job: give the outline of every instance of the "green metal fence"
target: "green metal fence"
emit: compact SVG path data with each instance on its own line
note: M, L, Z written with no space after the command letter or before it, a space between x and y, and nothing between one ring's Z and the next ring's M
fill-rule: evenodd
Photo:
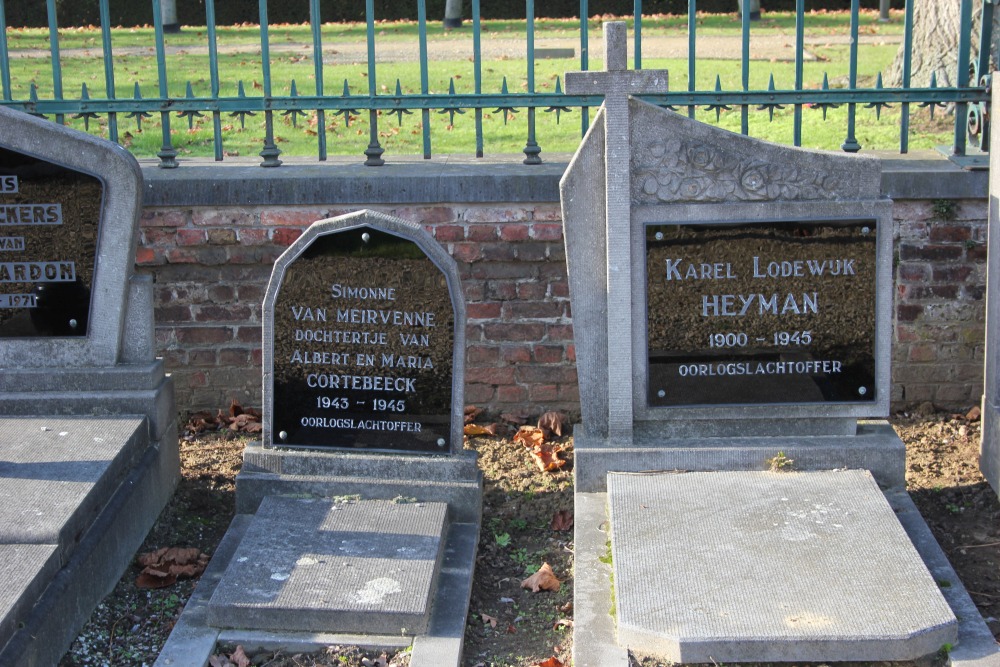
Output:
M373 0L366 0L366 42L367 92L352 92L345 81L341 91L331 92L325 88L323 26L319 0L309 0L313 89L302 91L294 81L274 81L271 74L271 42L267 0L259 0L260 94L247 95L241 78L235 94L223 95L214 0L205 0L204 40L207 46L207 94L196 95L189 81L182 95L168 89L167 52L160 0L152 0L156 80L135 81L131 97L121 96L116 88L116 53L113 47L107 0L100 0L100 44L92 44L93 57L103 58L104 95L97 94L100 82L84 83L78 96L67 96L63 88L60 30L55 0L46 0L49 20L47 65L52 87L32 81L26 93L11 86L11 55L24 56L9 47L4 0L0 0L0 103L63 123L68 119L105 119L107 137L121 143L123 122L138 124L158 115L163 145L157 153L162 168L179 166L171 126L210 116L215 160L224 160L226 141L223 122L263 113L262 167L280 166L280 151L275 140L275 114L296 120L307 112L316 114L315 153L320 162L328 158L327 114L341 115L348 124L353 116L368 115L367 146L357 145L368 166L384 164L379 128L393 117L401 124L405 115L419 119L423 158L431 158L435 139L430 121L431 113L446 114L452 120L470 111L475 128L473 152L478 158L484 156L484 112L511 114L525 112L524 164L540 164L542 138L536 133L536 112L579 113L581 134L589 124L589 108L601 105L601 96L564 94L557 78L552 91L536 86L535 0L525 0L525 82L523 92L510 92L505 81L499 90L484 91L483 24L479 0L471 0L471 30L472 92L456 93L453 80L448 93L432 93L429 85L428 28L425 0L417 0L417 40L420 92L403 93L399 81L379 81L376 65L381 40ZM773 79L764 90L750 87L751 3L745 2L741 22L741 86L735 90L723 90L717 78L715 89L697 89L698 58L687 58L687 88L660 95L643 96L647 101L694 115L697 109L720 113L738 109L742 133L750 133L750 112L792 109L793 144L802 144L803 113L823 113L838 107L846 107L846 125L840 146L827 146L851 152L861 149L856 135L859 107L877 113L889 106L899 107L898 148L903 154L909 150L911 108L954 108L954 138L948 152L959 159L967 155L968 135L974 143L986 143L990 31L994 0L961 0L956 86L937 86L933 79L922 88L911 84L910 62L913 45L913 3L935 0L908 0L904 13L902 45L906 52L900 88L884 88L880 76L871 88L859 88L859 0L852 0L847 87L831 88L824 76L822 87L809 88L804 79L806 0L796 0L793 87L775 90ZM588 0L580 0L577 68L590 69L590 34ZM635 0L633 17L634 67L643 66L643 0ZM696 0L688 0L687 34L688 54L695 54L700 36ZM981 13L979 36L973 34L973 12Z

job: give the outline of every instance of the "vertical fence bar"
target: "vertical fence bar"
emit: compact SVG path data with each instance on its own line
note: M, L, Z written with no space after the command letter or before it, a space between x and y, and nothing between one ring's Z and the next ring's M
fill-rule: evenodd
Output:
M534 48L535 44L534 23L535 18L534 5L534 0L526 0L527 40L527 74L528 94L533 96L535 92L535 59ZM522 163L529 165L541 164L542 160L539 156L541 150L536 140L535 131L535 106L527 109L527 140L523 152L526 156Z
M214 0L205 0L207 36L208 42L211 96L215 107L212 113L213 122L214 156L215 161L222 161L224 154L223 140L221 128L221 113L218 107L220 94L220 84L218 58L218 50L216 28L216 20Z
M976 69L978 79L972 83L973 87L983 85L986 80L992 80L992 74L989 70L989 65L991 53L993 16L995 0L983 0L982 7L980 40L978 61ZM988 151L990 134L988 125L989 119L982 111L982 107L977 107L975 111L977 115L979 135L979 146L981 150Z
M482 95L482 66L481 31L480 0L472 0L473 34L473 51L475 96ZM483 122L483 110L478 106L475 110L476 157L481 159L484 155Z
M911 85L912 68L911 61L912 57L913 25L913 0L906 0L904 14L904 39L903 43L904 53L902 68L902 90L908 90ZM900 153L905 155L908 151L909 124L910 118L910 106L908 102L904 102L901 106L900 131Z
M958 48L958 59L956 80L954 84L956 88L964 88L968 86L971 37L972 13L972 0L962 0L960 10L960 32ZM962 156L966 154L966 126L968 105L964 101L955 104L955 120L953 154L957 156Z
M426 96L429 91L429 69L426 24L426 0L418 0L418 28L421 93ZM431 158L431 143L430 110L423 107L421 114L423 149L423 156L426 160Z
M169 100L169 89L167 76L163 27L160 0L153 0L154 33L157 64L159 95L162 101L162 105L160 113L161 124L162 146L157 155L160 159L159 167L164 168L175 168L179 165L176 160L177 151L173 148L170 127Z
M749 89L750 57L750 1L744 0L742 4L741 20L742 36L741 73L742 90L746 93ZM741 132L744 136L749 134L748 117L749 107L746 103L741 106Z
M795 55L795 73L794 88L797 92L803 90L804 48L804 0L796 0ZM802 144L802 104L795 104L793 111L793 144L799 148Z
M634 69L638 70L642 68L642 0L634 0Z
M858 55L859 11L859 0L851 0L851 17L850 32L851 36L850 47L849 78L849 87L852 91L856 89L857 83ZM861 147L855 136L856 112L856 103L848 103L847 134L845 141L841 147L844 152L858 152Z
M368 65L368 80L369 96L373 102L376 95L376 59L374 21L374 0L366 0L367 47ZM378 113L372 104L369 110L370 140L368 146L364 152L367 158L364 164L368 166L381 166L385 163L381 156L384 151L378 143Z
M321 33L321 25L320 0L310 0L310 23L313 41L313 50L315 89L317 97L324 97L322 34ZM325 113L325 109L317 109L317 148L319 161L327 161L327 151Z
M4 4L6 0L0 0L0 84L3 88L3 99L10 102L12 98L10 68L8 46L6 33L7 29Z
M259 0L259 12L262 66L265 124L265 135L264 148L259 154L263 159L259 166L266 167L275 167L280 166L281 162L277 157L282 153L277 147L274 140L273 111L271 107L272 93L272 86L270 68L268 19L267 12L267 0Z
M100 0L99 9L102 37L102 42L107 98L111 100L116 99L113 57L110 24L109 0ZM117 113L112 111L108 113L108 127L110 140L118 143Z
M696 0L688 0L688 60L687 64L688 68L688 91L693 93L696 89L696 28L697 24L696 17ZM688 117L694 119L696 107L692 105L688 105Z
M588 0L580 0L580 65L581 71L589 71L589 7ZM589 127L589 107L581 107L581 137L585 134Z
M58 24L55 0L46 0L50 43L51 63L53 86L53 95L56 100L63 100L62 76L61 69L59 45ZM64 114L56 114L56 122L60 124L64 124Z

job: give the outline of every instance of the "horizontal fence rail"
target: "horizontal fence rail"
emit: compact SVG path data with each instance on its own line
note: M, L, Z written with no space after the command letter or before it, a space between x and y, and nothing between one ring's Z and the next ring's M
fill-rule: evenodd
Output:
M484 29L479 0L470 0L469 50L456 40L454 61L471 61L471 82L451 74L447 91L435 92L431 72L442 64L429 58L431 31L425 0L416 0L416 72L404 86L381 55L386 24L377 21L373 0L365 1L366 22L353 38L365 43L357 64L363 84L332 83L326 70L331 55L345 42L327 43L318 0L309 0L308 41L290 45L272 39L267 0L259 0L259 43L235 48L222 43L215 17L215 0L205 0L204 27L185 27L198 35L204 46L169 47L161 0L151 0L154 20L151 44L114 49L111 42L122 34L110 26L109 0L99 0L101 25L83 47L75 46L71 57L60 48L60 39L73 29L59 26L56 0L45 0L48 15L47 50L10 44L18 30L7 26L4 0L0 0L0 104L92 131L136 150L136 134L157 132L159 166L170 169L179 165L179 133L205 131L216 161L227 158L234 134L261 126L257 142L264 167L282 164L276 123L305 131L313 140L312 153L322 162L331 151L331 128L336 127L338 148L346 144L371 167L384 164L384 139L406 127L418 138L416 153L431 159L436 133L470 121L475 129L467 150L482 158L491 132L499 132L496 118L522 123L524 163L541 164L540 112L559 121L564 114L578 114L579 137L589 127L590 109L603 103L601 96L563 94L560 77L539 82L535 0L525 0L523 72L518 91L511 91L505 74L498 90L487 91L484 76L496 63L483 55ZM861 11L858 0L851 0L846 85L832 88L825 73L821 82L806 82L805 0L796 0L794 35L787 37L794 51L792 87L776 89L772 72L766 88L751 87L752 2L746 0L739 15L739 89L723 89L719 75L710 90L697 87L700 69L710 65L697 58L700 32L696 0L687 0L685 85L666 94L643 96L646 101L708 120L738 113L740 133L751 135L751 120L764 111L772 122L776 113L788 115L792 145L803 145L804 112L826 116L832 110L846 111L842 144L822 147L854 152L863 148L857 137L858 113L864 110L879 119L886 108L898 111L898 151L909 151L912 111L949 109L955 115L950 155L966 157L969 138L985 150L993 0L961 0L955 85L912 81L911 64L914 45L914 4L933 0L909 0L901 16L903 61L900 87L883 87L881 72L869 87L859 87ZM566 60L566 69L591 69L588 0L580 0L580 18L575 24L573 60ZM634 68L652 62L644 48L653 38L640 0L635 0L632 21ZM271 67L276 59L311 60L310 81L275 80ZM205 54L196 80L173 81L168 70L185 51ZM74 97L64 91L64 66L89 61L94 69ZM232 54L249 53L233 70ZM135 64L142 55L152 59L146 66ZM433 121L446 119L449 124L433 129ZM978 16L979 35L974 35L974 15Z

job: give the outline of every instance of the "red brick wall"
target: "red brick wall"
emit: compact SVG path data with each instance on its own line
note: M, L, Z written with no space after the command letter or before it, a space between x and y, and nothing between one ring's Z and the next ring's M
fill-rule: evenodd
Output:
M499 411L579 410L572 325L559 207L556 203L473 206L430 205L380 208L383 212L424 225L458 262L467 304L467 365L466 402ZM143 214L138 266L156 277L157 346L175 377L179 410L225 407L231 399L259 406L261 391L261 304L273 260L313 221L356 210L364 206L274 208L149 208ZM893 354L893 400L897 405L932 401L942 407L965 408L980 401L983 369L986 201L962 201L943 217L946 207L931 201L900 201L895 204L896 323Z

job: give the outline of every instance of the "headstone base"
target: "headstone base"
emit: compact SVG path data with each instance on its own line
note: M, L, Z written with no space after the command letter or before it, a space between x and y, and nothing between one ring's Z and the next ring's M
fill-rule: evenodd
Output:
M880 485L887 488L902 487L905 483L905 446L888 422L882 420L858 421L856 435L708 437L666 438L657 429L641 424L637 425L633 440L627 443L618 443L587 434L579 424L574 431L575 488L578 493L603 492L606 488L606 481L608 472L766 470L769 466L768 461L780 453L792 461L796 470L864 469L871 472Z

